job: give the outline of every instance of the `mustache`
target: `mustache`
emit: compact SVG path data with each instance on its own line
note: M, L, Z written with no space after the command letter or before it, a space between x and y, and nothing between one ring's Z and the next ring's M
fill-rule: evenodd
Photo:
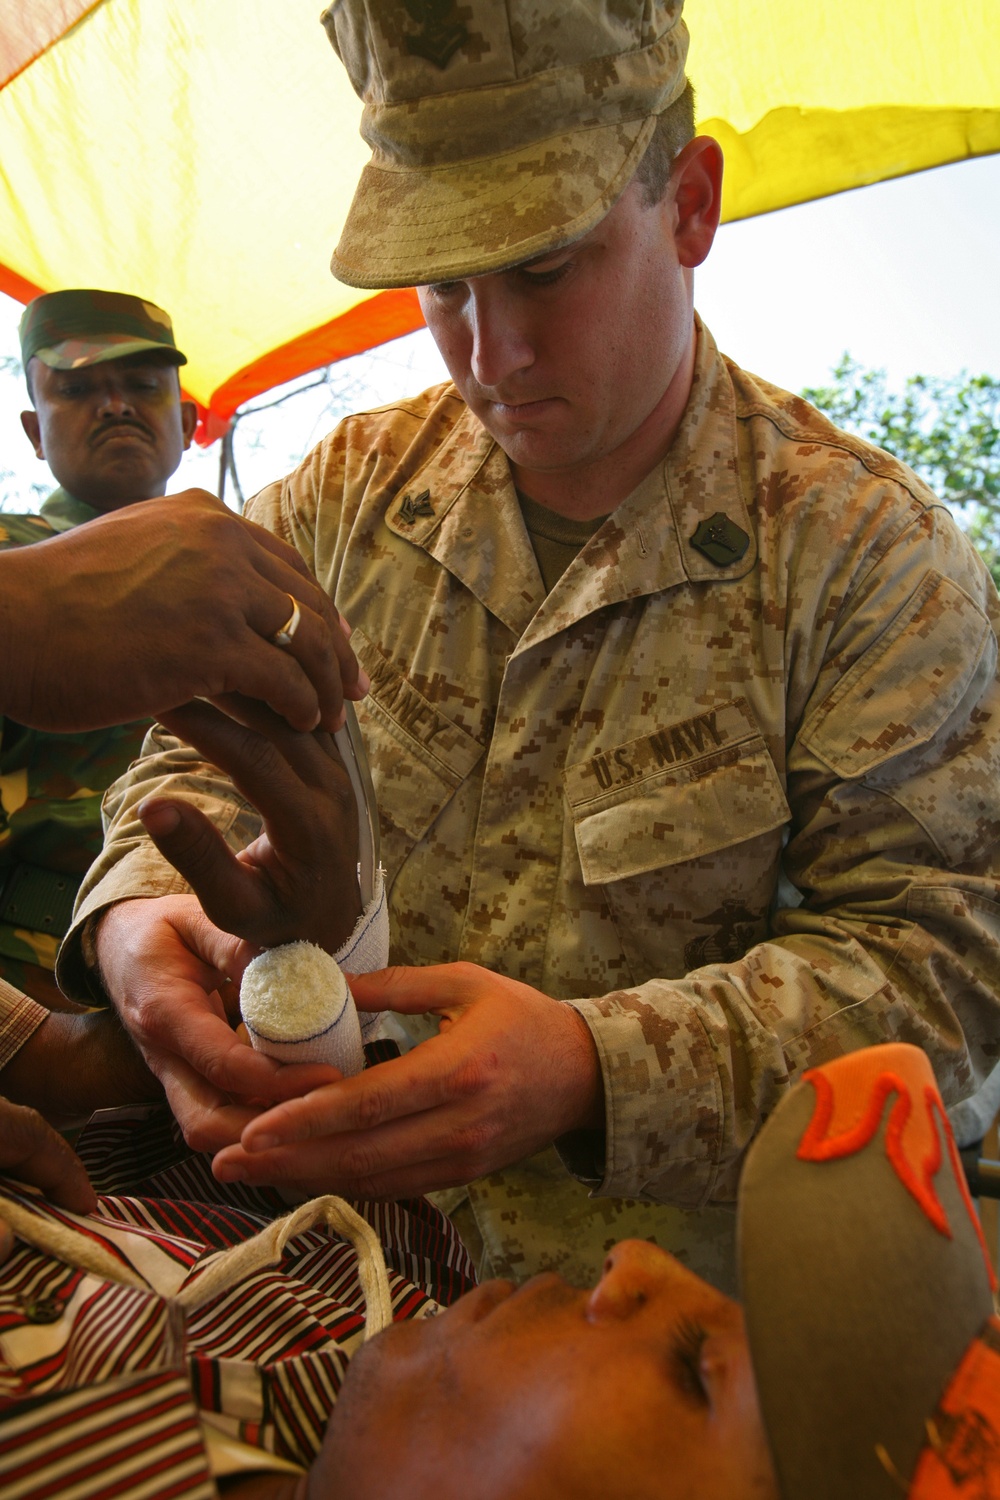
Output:
M123 429L135 431L148 441L153 441L153 432L145 423L133 418L114 418L103 422L93 430L89 439L90 446L96 446L109 435Z

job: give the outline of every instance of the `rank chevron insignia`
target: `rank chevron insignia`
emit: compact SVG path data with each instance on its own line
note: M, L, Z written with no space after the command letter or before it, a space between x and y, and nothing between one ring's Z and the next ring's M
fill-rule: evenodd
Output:
M410 54L422 57L440 69L444 69L455 53L469 38L468 30L455 16L455 0L404 0L405 9L421 29L406 39L406 49Z
M415 498L409 495L405 495L398 512L398 519L406 525L412 525L417 517L434 516L434 509L431 503L429 490L425 490Z

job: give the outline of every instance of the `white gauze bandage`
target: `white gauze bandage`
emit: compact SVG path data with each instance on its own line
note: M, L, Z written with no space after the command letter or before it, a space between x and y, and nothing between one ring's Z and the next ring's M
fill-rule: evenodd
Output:
M387 966L389 959L389 918L383 871L380 866L375 872L373 896L359 918L352 933L334 955L338 964L351 973L369 973ZM358 1012L363 1042L373 1041L379 1032L384 1012Z
M241 1012L253 1047L283 1062L325 1062L337 1067L347 1077L364 1069L363 1041L373 1040L380 1028L383 1012L358 1012L340 965L352 972L368 972L385 966L388 960L389 930L383 871L376 871L374 894L350 936L334 957L310 942L295 942L267 950L250 963L244 973L240 993Z
M253 1047L282 1062L321 1062L336 1066L345 1076L361 1072L365 1062L357 1010L343 974L336 960L322 949L307 942L296 942L265 951L249 964L243 975L240 996L241 1012Z

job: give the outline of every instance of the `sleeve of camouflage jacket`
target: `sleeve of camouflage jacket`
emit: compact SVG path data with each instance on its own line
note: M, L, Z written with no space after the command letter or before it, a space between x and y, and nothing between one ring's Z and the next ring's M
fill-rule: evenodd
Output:
M600 1052L608 1102L604 1170L566 1142L565 1163L601 1193L647 1197L688 1206L735 1198L743 1152L789 1085L806 1069L852 1049L888 1041L913 1042L929 1054L947 1104L954 1104L982 1090L1000 1056L1000 693L997 678L998 596L980 560L947 515L935 505L898 532L847 597L830 601L838 616L821 661L805 670L811 640L789 638L786 792L791 813L783 867L767 936L734 962L706 964L671 982L653 980L633 990L573 1002L588 1022Z
M255 809L243 799L226 776L158 724L153 726L143 742L141 757L106 793L101 807L106 831L105 847L82 883L72 926L60 948L56 973L63 992L88 1004L107 1002L86 961L88 920L120 900L187 893L191 888L149 840L135 810L146 796L176 794L195 804L213 823L235 851L247 846L260 833L260 819Z

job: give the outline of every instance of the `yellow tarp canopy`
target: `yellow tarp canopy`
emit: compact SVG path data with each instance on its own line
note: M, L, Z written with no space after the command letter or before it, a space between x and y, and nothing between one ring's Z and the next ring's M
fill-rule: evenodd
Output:
M186 389L206 410L203 438L218 435L239 403L276 383L419 326L420 316L412 292L364 293L342 287L329 276L329 256L367 150L358 136L359 104L318 22L317 0L0 0L0 288L25 301L38 291L82 284L135 291L167 307L190 362L184 372ZM727 160L724 218L740 218L950 161L1000 150L1000 0L958 0L946 9L920 0L688 0L685 12L692 35L689 65L702 127L721 139Z

